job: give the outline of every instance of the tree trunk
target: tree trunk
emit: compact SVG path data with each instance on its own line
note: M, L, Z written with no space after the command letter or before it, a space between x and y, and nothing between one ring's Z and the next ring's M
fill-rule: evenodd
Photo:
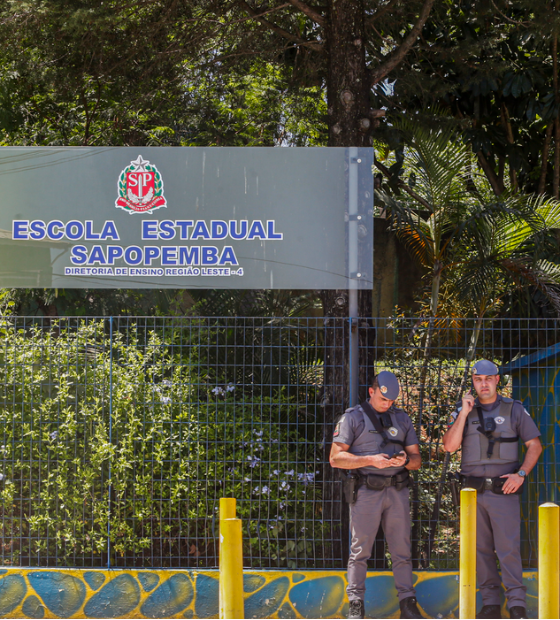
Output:
M365 59L364 5L362 0L329 0L326 33L328 67L327 90L329 133L328 146L349 147L372 146L370 135L369 96L370 88ZM348 322L343 320L349 315L348 290L324 290L320 293L325 318L324 421L325 449L330 450L334 421L348 405L349 385ZM324 507L324 518L333 522L340 520L340 545L335 545L332 550L334 557L341 557L345 567L348 551L349 511L347 505L342 505L341 490L338 474L327 466L325 474ZM373 346L373 328L371 324L372 302L371 291L359 291L359 314L362 318L358 326L360 345L360 384L365 385L371 381ZM333 540L338 537L333 530Z
M550 123L547 127L545 137L542 154L541 171L538 188L538 194L542 194L545 192L546 182L546 175L547 171L550 146L554 124Z
M560 179L560 124L557 111L557 115L554 121L554 139L555 143L554 148L554 160L552 192L554 198L559 199ZM560 101L558 79L558 55L557 57L558 38L556 34L553 39L552 51L553 69L553 87L555 96L555 100L557 107ZM555 8L558 9L558 2L555 2Z

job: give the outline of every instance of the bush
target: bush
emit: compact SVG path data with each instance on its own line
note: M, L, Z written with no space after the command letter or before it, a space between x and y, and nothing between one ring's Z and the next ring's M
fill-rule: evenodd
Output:
M114 565L129 566L217 566L217 516L219 496L237 497L239 516L244 519L246 564L259 557L259 565L292 566L320 553L313 540L321 540L320 490L314 482L319 470L316 424L280 389L272 396L246 400L244 387L227 382L205 365L195 336L188 330L148 330L129 323L126 332L112 331L107 321L82 321L75 325L63 321L46 329L17 330L5 323L0 354L2 461L0 492L2 515L1 527L4 564L88 566Z

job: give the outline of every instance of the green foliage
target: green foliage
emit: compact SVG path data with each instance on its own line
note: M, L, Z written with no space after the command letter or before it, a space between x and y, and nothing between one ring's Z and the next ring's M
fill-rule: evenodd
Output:
M521 0L488 2L458 1L436 3L423 32L423 44L411 52L397 71L395 86L388 98L395 104L396 109L404 109L409 113L419 113L436 103L445 109L457 120L463 140L470 145L480 164L485 159L495 178L494 189L500 194L508 184L525 193L553 193L554 162L552 148L546 148L545 130L558 118L559 102L557 87L557 51L554 46L554 37L558 36L560 24L557 6L547 0ZM545 177L540 183L543 160Z
M392 219L395 232L408 248L412 257L429 270L430 287L429 302L425 303L424 313L429 315L472 316L482 317L499 312L505 300L520 291L539 294L541 303L557 314L560 310L560 272L556 263L558 243L555 231L560 229L560 210L558 201L507 190L497 199L487 178L477 170L475 156L459 137L456 128L446 118L434 127L415 126L408 118L396 123L408 145L392 168L394 175L389 181L386 193L378 193ZM445 298L444 306L439 306L442 293Z
M245 520L246 555L272 558L274 566L292 566L295 553L300 563L320 552L312 541L321 539L321 525L314 513L313 503L297 501L303 496L321 500L320 492L314 483L317 470L315 427L282 392L255 401L243 395L243 387L225 382L205 364L198 342L190 330L175 329L164 334L132 326L125 332L114 331L112 342L105 322L81 322L75 330L64 320L48 330L32 328L15 332L8 323L3 324L0 354L0 380L2 387L1 488L2 538L11 541L12 549L3 551L11 563L42 563L56 556L59 565L106 564L109 545L112 565L150 565L149 557L161 556L170 566L180 554L182 565L211 565L217 556L215 522L219 496L237 497L239 515Z

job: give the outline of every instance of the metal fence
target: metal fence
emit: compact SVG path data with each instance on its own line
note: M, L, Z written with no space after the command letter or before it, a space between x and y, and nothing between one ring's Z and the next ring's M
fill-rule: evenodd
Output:
M349 319L295 318L69 318L53 320L15 317L0 319L0 554L4 566L129 567L217 567L218 501L221 496L236 497L244 529L244 565L251 568L344 569L348 550L348 508L340 501L340 480L327 463L335 414L344 411L348 373L359 369L346 367ZM556 440L556 357L560 334L555 320L431 320L395 317L359 322L357 330L369 332L362 340L362 378L387 368L399 374L402 386L401 404L410 414L420 435L423 464L412 492L414 561L416 568L456 569L458 552L457 512L447 489L439 483L444 455L441 440L451 410L468 382L470 360L485 356L505 366L502 392L522 399L541 429L546 450L523 495L523 553L526 566L533 566L536 556L535 508L541 501L558 500ZM381 534L371 561L372 568L390 568ZM436 494L443 489L439 523L430 520ZM364 378L360 387L362 399L368 393ZM429 555L430 530L436 535Z

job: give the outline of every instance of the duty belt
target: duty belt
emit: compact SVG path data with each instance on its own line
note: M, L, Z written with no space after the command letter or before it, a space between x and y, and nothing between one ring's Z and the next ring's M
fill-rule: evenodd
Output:
M474 488L479 493L483 493L486 491L491 491L496 494L503 495L503 486L507 479L502 477L486 478L470 476L466 476L462 474L459 474L460 483L462 488ZM520 495L522 492L523 484L512 494Z
M400 490L409 486L411 478L408 470L404 469L403 471L391 476L382 476L373 474L369 474L365 476L361 475L358 476L358 486L362 486L364 485L371 490L381 490L385 488L393 486L398 490Z

